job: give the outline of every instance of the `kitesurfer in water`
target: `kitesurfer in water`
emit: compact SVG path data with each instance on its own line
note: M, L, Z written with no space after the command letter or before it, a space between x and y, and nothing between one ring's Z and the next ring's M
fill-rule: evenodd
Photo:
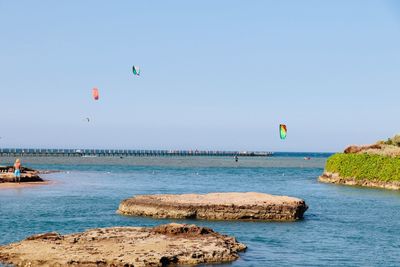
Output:
M237 161L238 163L238 156L236 154L234 158L236 163Z

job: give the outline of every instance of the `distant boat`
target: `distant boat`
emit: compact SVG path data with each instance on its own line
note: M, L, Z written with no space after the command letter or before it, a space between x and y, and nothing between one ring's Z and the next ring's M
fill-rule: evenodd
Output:
M80 157L89 158L93 158L98 156L95 155L83 155Z
M309 157L304 157L304 160L311 160L311 158Z

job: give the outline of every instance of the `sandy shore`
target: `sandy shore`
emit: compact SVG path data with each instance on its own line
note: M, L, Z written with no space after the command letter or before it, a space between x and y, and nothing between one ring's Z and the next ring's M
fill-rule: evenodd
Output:
M53 183L50 181L43 181L41 182L30 182L16 183L12 182L0 183L0 190L3 189L13 189L26 188L39 186L44 185L48 185Z

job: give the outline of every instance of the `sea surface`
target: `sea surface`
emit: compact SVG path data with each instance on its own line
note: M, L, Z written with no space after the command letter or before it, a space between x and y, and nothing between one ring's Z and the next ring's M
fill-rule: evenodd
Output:
M335 185L320 183L316 179L322 172L328 154L303 154L279 153L267 158L240 158L237 164L232 158L216 157L144 157L112 158L22 158L22 163L26 166L46 170L60 170L60 172L45 175L53 184L28 188L0 190L0 244L5 244L23 239L32 234L52 231L56 231L64 234L76 232L91 228L115 226L152 226L169 222L194 223L212 228L219 232L233 236L248 246L248 250L240 255L240 259L232 263L217 266L400 266L400 193L395 191ZM251 222L157 219L123 216L116 214L119 203L123 199L139 194L229 192L252 191L299 197L305 200L309 207L303 220L295 222ZM12 158L0 158L0 166L13 162ZM303 160L304 156L312 156L311 160Z

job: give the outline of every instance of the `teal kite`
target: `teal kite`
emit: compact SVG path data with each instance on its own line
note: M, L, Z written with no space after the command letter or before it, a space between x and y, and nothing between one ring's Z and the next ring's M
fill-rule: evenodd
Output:
M137 76L140 76L140 68L137 66L133 66L132 69L133 74Z

